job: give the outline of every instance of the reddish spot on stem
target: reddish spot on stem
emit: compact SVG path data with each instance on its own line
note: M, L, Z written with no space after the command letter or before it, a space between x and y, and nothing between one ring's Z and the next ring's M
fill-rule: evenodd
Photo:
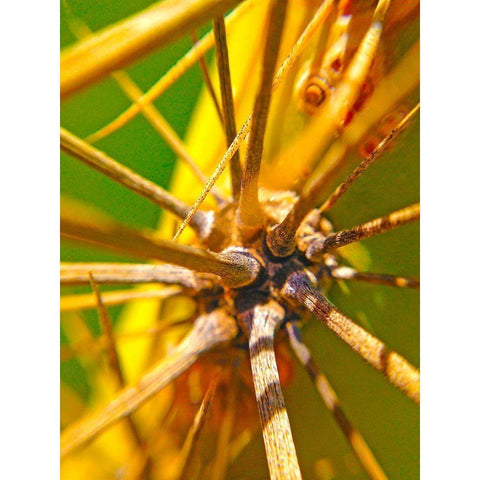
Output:
M344 127L348 125L352 120L354 116L354 112L353 110L349 110L346 115L344 120L343 125Z
M363 85L359 95L353 107L353 108L356 112L360 111L364 104L366 100L370 97L374 90L373 82L369 79L367 79Z
M341 59L337 58L331 63L331 67L335 72L339 72L342 67L342 63Z
M371 136L364 142L359 146L359 151L360 155L364 158L367 158L378 146L381 140L377 137L375 136Z

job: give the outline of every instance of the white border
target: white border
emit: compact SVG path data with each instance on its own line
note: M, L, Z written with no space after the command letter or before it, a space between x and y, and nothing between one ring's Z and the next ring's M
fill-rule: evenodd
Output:
M480 13L478 2L423 1L421 8L421 134L421 194L422 206L421 239L422 288L421 293L421 340L422 395L421 422L421 471L423 479L473 478L478 475L479 379L478 340L479 336L480 308L475 302L479 299L480 243L478 239L480 175L479 139L480 87L477 61L479 45Z
M1 165L0 189L1 199L1 307L2 317L0 333L1 413L2 459L0 463L0 478L59 478L58 454L59 410L59 361L58 265L59 255L58 225L59 211L59 172L58 133L59 116L58 85L59 15L57 2L3 2L1 9L2 25L0 29L1 61L0 87L1 97L0 159Z

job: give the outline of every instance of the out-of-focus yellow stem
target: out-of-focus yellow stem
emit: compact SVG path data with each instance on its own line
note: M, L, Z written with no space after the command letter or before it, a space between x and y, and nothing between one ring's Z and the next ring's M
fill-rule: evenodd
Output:
M74 45L66 50L61 57L61 97L65 98L80 89L102 78L111 72L127 65L156 48L170 43L214 16L224 12L236 4L240 0L168 0L159 2L139 13L109 27Z

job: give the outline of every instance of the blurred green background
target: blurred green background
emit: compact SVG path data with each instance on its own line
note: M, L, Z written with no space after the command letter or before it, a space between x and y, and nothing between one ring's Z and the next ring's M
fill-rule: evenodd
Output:
M304 330L304 336L315 358L330 380L353 424L361 431L389 477L395 479L419 479L419 409L318 322L310 321ZM418 117L399 139L395 149L383 156L332 210L331 219L337 228L347 228L419 200L419 140ZM295 381L284 391L300 461L305 479L329 478L319 476L317 462L327 458L334 461L336 479L367 478L358 465L340 431L317 395L306 374L298 368ZM370 329L391 348L399 352L415 365L419 366L419 292L350 282L348 292L337 286L333 287L328 296L342 311ZM161 213L156 206L62 153L61 162L61 194L96 206L111 216L133 227L155 227ZM98 147L147 178L167 188L176 158L165 143L140 115L114 134L98 143ZM129 105L129 101L112 80L107 79L62 103L61 125L83 138L108 123ZM370 271L419 277L419 225L410 225L363 242L371 257ZM155 103L180 136L184 135L202 85L200 69L197 65L186 73L175 85L167 90ZM94 31L144 8L153 2L145 0L71 0L68 6ZM184 38L126 70L142 89L148 89L191 45L191 38ZM229 471L228 478L249 479L268 478L262 440L257 436ZM111 253L62 242L61 258L65 261L112 261L129 259ZM71 360L61 365L61 378L88 399L89 384L77 361ZM65 8L61 6L61 46L65 47L75 41L67 26ZM99 331L95 312L86 312L85 319L97 335ZM109 309L114 320L118 315L120 307ZM86 289L76 288L68 291L82 291Z

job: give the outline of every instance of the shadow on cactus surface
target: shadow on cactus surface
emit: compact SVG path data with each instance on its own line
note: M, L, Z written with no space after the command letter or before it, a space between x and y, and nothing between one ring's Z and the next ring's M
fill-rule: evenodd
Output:
M275 478L333 479L419 478L419 224L419 107L418 2L301 0L236 2L168 0L161 2L71 0L61 5L62 84L61 183L62 206L61 327L61 445L63 478L242 479ZM222 159L225 168L185 229L180 226ZM336 200L335 189L354 171L369 165ZM224 155L238 132L241 139L238 156ZM136 104L132 99L159 88L161 94Z

